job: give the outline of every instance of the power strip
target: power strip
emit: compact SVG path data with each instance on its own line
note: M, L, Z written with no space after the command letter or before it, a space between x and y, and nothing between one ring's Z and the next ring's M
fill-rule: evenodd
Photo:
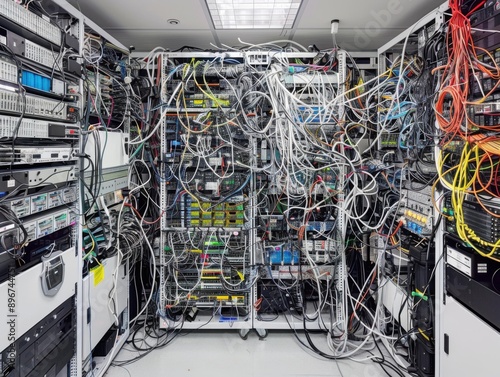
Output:
M271 61L269 53L265 52L247 52L245 55L246 60L245 58L247 64L251 65L255 65L259 66L260 65L267 66L269 65Z
M318 86L329 85L329 86L338 84L338 74L328 74L310 73L305 73L285 74L284 77L285 84L291 86L307 86L314 85Z
M58 46L61 46L61 31L57 26L53 25L42 17L38 16L27 9L11 0L0 0L0 14L16 23Z

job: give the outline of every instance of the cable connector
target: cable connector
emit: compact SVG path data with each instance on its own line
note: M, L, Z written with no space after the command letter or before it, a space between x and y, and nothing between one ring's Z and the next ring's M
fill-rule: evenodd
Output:
M339 19L335 19L331 21L331 34L337 34L338 32L339 23Z

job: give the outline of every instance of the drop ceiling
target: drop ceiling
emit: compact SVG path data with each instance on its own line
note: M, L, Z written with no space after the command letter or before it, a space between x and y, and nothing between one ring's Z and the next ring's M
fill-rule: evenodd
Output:
M174 51L186 46L196 47L202 49L213 49L218 46L242 47L244 43L255 44L280 40L292 40L305 46L315 45L320 49L332 48L333 39L330 33L330 24L332 19L340 19L339 29L336 39L339 46L350 51L373 51L407 28L423 16L442 4L441 0L304 0L293 28L281 30L272 29L260 30L237 29L233 30L215 30L204 0L68 0L83 13L126 46L134 46L137 51L146 52L158 46ZM168 20L179 20L178 24L172 24Z

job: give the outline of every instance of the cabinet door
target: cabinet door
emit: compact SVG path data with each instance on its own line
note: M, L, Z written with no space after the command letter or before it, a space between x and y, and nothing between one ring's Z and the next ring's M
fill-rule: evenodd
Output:
M500 346L500 333L478 317L452 297L446 297L446 305L443 305L441 315L441 325L439 355L440 359L438 376L445 377L451 376L464 377L472 376L495 377L499 376L498 359L498 350Z

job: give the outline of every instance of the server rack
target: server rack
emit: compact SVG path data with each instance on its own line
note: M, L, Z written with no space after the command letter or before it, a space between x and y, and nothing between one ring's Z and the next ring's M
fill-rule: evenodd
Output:
M182 321L183 328L229 328L240 329L240 335L244 338L250 329L256 329L261 336L265 336L268 329L289 329L289 319L285 318L288 314L280 314L272 321L261 320L262 304L268 300L275 301L265 308L281 311L301 310L302 291L298 290L281 295L272 281L287 275L289 281L296 280L297 272L302 273L297 246L292 247L290 242L262 240L264 234L259 228L259 222L267 223L268 231L279 237L279 232L288 233L288 229L294 231L286 223L282 215L276 215L270 212L268 216L257 213L258 192L263 190L263 180L267 180L266 174L270 176L269 183L275 178L273 172L262 169L277 157L270 155L275 153L263 138L245 136L253 155L248 157L248 164L255 170L248 185L248 220L237 222L238 227L227 227L229 219L224 219L224 212L230 216L229 212L219 204L196 203L196 198L179 197L174 187L180 183L174 179L166 179L161 188L161 201L163 210L162 223L162 234L160 240L160 264L161 268L160 281L160 308L176 306L171 291L178 282L169 281L176 272L169 271L166 267L177 250L186 242L198 241L196 232L203 234L212 233L220 236L219 232L247 232L244 248L248 254L245 263L252 267L244 272L245 280L249 279L254 282L243 298L235 295L236 304L244 303L248 309L245 318L228 318L222 314L217 324L210 320L215 314L199 315L197 305L204 307L198 298L199 294L184 298L184 308L177 322ZM163 110L166 119L161 125L161 155L167 163L162 163L160 169L161 178L174 173L169 165L174 166L186 159L183 143L187 143L187 135L180 141L173 136L175 130L188 128L179 120L187 111L194 121L202 114L230 105L226 102L218 106L207 105L207 96L189 97L189 105L181 102L173 106L173 99L182 86L190 84L172 78L177 74L172 72L191 69L186 65L172 68L171 60L186 61L193 59L216 60L222 56L214 53L164 53L159 61L162 77L162 102L166 104ZM335 121L331 113L322 113L319 106L315 107L316 114L304 112L298 121L308 123L310 128L318 130L319 119L334 131L336 122L341 122L343 111L341 101L345 71L346 55L340 50L337 56L339 66L338 73L326 75L299 75L285 74L282 81L287 85L298 88L309 85L325 84L335 88L337 99L335 106ZM227 71L233 70L235 75L245 72L249 67L264 76L273 56L282 59L309 59L315 57L315 53L276 53L263 51L257 52L252 51L244 53L223 53L224 58L239 62L233 66L228 65ZM343 242L346 233L341 207L336 218L336 228L333 239L321 242L327 245L327 249L317 252L323 254L317 258L342 258ZM343 292L345 273L345 264L340 261L334 272L331 266L323 266L320 272L313 270L307 274L313 277L320 274L326 283L328 275L336 275L335 284L338 291ZM339 167L329 178L328 185L335 184L339 191L343 190L344 167ZM229 295L219 292L207 306L217 306L234 306ZM171 328L176 326L176 321L168 313L163 313L160 323L162 327ZM224 252L215 247L204 250L195 247L191 251L205 256ZM204 176L204 180L198 178L200 191L213 184L212 173ZM209 287L211 283L201 283L209 277L200 275L195 270L184 273L194 273L194 282L199 281L199 287ZM201 85L206 84L206 77L201 78L204 69L208 72L212 68L204 68L201 64L201 68L192 68L194 72L199 72ZM321 231L320 221L311 221L308 232ZM192 130L194 135L208 126L202 124ZM341 323L345 313L339 311L334 314ZM186 187L181 183L185 189L190 192L199 188ZM180 235L186 236L187 232L193 232L189 238L183 239ZM190 156L187 164L197 165ZM235 215L244 208L237 205ZM215 157L212 161L218 167L219 161ZM333 221L329 221L330 227L327 231L331 233ZM169 211L176 211L180 214L176 217ZM296 328L301 328L303 323L295 323ZM342 204L342 192L337 197ZM294 128L292 119L289 124L290 129ZM177 246L172 240L178 236ZM312 177L303 177L304 183ZM314 241L310 240L312 254ZM228 78L220 78L220 83ZM252 117L251 122L259 122ZM314 326L322 326L318 321ZM329 121L322 120L329 117ZM197 308L192 312L192 307Z

